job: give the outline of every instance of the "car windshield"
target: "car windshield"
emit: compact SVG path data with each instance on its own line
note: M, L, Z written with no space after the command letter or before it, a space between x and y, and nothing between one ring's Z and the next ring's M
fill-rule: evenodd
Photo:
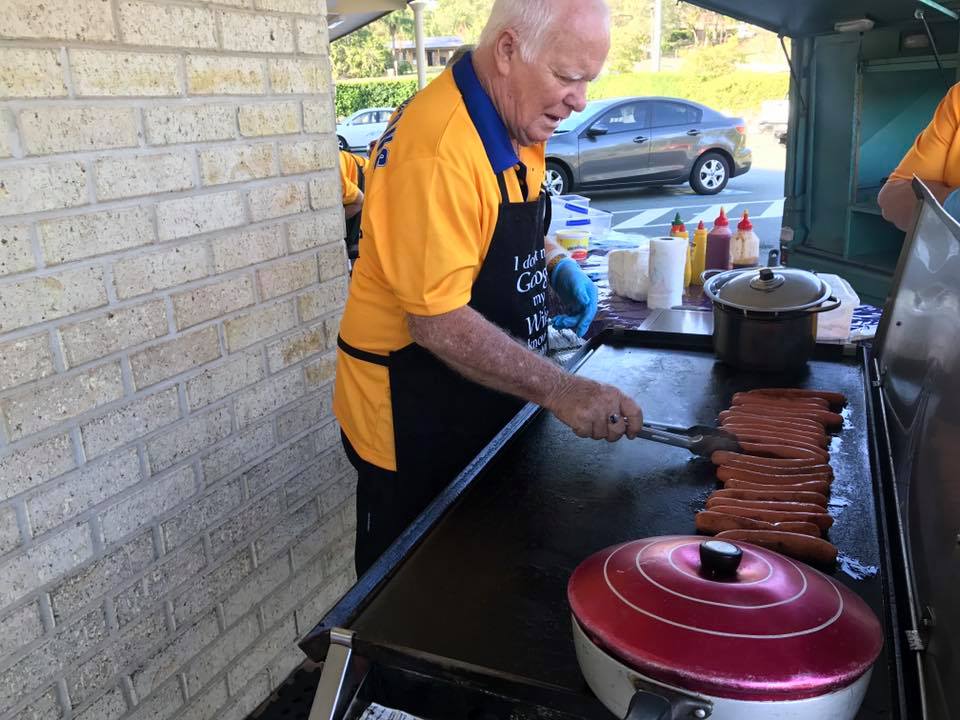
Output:
M583 111L574 112L569 116L558 124L555 134L567 132L575 129L583 120L587 116L593 113L598 108L598 103L594 102L588 102Z

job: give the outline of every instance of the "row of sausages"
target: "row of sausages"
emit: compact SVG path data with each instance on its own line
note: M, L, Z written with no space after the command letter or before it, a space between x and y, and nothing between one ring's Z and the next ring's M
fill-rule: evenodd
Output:
M697 514L695 521L698 531L722 538L750 542L806 561L824 565L834 563L838 549L823 537L834 523L827 509L833 474L829 456L830 433L841 430L843 419L838 411L846 404L846 398L838 392L787 388L771 388L734 394L731 408L719 414L721 427L735 436L743 452L716 451L710 459L717 465L717 477L723 488L711 494L703 511Z

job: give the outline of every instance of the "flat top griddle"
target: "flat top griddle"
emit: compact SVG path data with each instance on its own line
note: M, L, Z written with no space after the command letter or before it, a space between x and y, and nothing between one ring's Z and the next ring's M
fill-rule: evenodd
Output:
M550 413L540 412L488 462L447 514L432 528L348 624L366 644L408 648L590 696L575 657L565 584L580 561L603 547L647 536L695 533L693 517L716 486L713 465L680 449L640 440L609 443L578 438ZM831 359L811 361L807 376L790 379L737 372L715 361L708 339L614 331L592 340L577 373L616 385L639 400L648 420L679 425L712 424L735 392L765 386L814 387L842 391L849 399L844 430L830 449L836 477L831 511L837 519L829 537L839 548L847 566L864 570L859 580L838 569L831 574L861 596L886 624L880 542L872 476L863 365L858 357L842 357L838 348L819 350ZM891 717L891 682L886 652L878 662L860 718Z

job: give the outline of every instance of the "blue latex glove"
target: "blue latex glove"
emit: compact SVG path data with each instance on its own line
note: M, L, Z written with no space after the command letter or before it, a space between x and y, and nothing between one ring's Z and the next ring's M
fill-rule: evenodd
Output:
M566 257L558 263L552 271L551 284L568 314L556 316L553 321L553 326L558 329L573 329L579 337L584 337L597 311L598 296L596 287L592 281L581 269L575 260Z
M947 197L943 203L944 209L956 220L960 221L960 189L954 191Z

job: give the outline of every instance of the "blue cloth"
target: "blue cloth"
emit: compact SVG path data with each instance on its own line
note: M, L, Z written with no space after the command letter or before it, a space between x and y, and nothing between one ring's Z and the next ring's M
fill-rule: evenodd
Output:
M520 162L515 151L507 130L492 101L481 84L472 65L472 53L467 53L453 67L454 80L463 97L466 108L487 152L494 173L498 174Z
M960 221L960 189L959 189L952 192L945 200L943 204L944 209L956 220Z
M567 314L556 316L552 322L556 329L573 329L579 337L584 337L597 311L598 295L596 286L573 259L565 258L556 265L551 274L551 285L562 303Z

